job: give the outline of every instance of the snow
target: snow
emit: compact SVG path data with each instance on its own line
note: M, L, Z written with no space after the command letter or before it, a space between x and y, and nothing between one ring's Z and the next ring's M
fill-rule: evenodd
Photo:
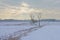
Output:
M60 40L60 22L41 22L41 25L46 25L40 29L39 29L36 31L31 32L28 36L22 38L22 40ZM7 35L13 34L15 32L21 30L30 28L35 26L37 25L31 25L31 23L29 22L1 22L0 25L0 37ZM18 24L20 25L15 25ZM38 24L38 23L37 22L37 24ZM8 26L8 24L9 24L9 25Z
M60 40L60 22L50 22L48 26L48 24L42 28L38 30L31 33L30 34L29 36L23 38L23 40Z

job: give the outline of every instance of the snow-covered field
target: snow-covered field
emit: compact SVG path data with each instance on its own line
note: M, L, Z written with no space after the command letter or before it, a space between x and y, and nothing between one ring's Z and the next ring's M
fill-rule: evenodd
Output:
M39 29L36 31L31 32L28 36L22 38L22 40L60 40L60 22L41 22L41 25L46 25L40 29ZM3 36L10 35L17 31L27 29L33 27L35 27L36 26L37 28L38 22L37 25L32 24L29 22L0 22L0 38Z
M23 39L24 40L60 40L60 22L51 22L42 28L38 30L33 32L28 36Z

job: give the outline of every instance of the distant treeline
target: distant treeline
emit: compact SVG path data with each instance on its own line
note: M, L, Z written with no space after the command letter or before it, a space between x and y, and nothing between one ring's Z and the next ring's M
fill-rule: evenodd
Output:
M60 21L60 20L52 19L43 19L40 21Z
M4 20L0 20L1 21L22 21L20 22L24 21L22 22L26 21L24 22L28 21L32 21L30 20L18 20L10 19L6 19ZM52 19L42 19L39 21L60 21L60 20ZM40 20L35 20L38 21Z

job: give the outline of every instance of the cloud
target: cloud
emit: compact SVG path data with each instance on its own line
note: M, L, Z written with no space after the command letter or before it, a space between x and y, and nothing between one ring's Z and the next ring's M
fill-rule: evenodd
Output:
M14 6L12 5L17 6L18 6L20 2L21 3L23 1L30 3L33 7L37 7L40 8L38 7L43 8L58 8L59 10L60 6L60 0L1 0L2 2L6 4Z
M30 8L32 7L28 4L23 2L23 4L22 2L19 8L20 10L19 11L22 13L28 13L33 12L37 12L37 9L33 8ZM17 11L18 11L19 10L17 10Z
M60 13L59 15L60 11L57 9L51 10L53 9L44 9L36 8L32 8L31 5L28 4L24 2L23 1L19 7L11 6L6 6L4 9L0 10L0 18L3 19L30 19L29 14L34 13L41 13L42 14L42 18L52 18L59 19L60 15Z

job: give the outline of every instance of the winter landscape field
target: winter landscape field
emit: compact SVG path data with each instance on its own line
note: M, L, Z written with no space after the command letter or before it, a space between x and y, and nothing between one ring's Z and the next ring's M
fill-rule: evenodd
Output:
M38 22L34 24L31 24L31 21L10 21L10 22L9 21L5 21L3 22L4 21L0 22L0 38L1 38L1 40L7 40L7 38L9 38L10 35L11 37L15 37L15 36L23 35L21 37L19 37L21 40L60 40L60 22L57 22L55 21L55 22L51 21L49 23L48 21L42 21L40 22L40 26L42 26L41 28L38 27L39 24ZM24 35L23 32L26 32ZM20 30L22 34L20 34ZM34 27L37 27L34 29ZM28 30L31 30L30 32ZM37 29L36 31L35 29ZM25 31L23 31L24 29ZM28 29L26 30L26 29ZM44 25L44 26L43 25ZM33 29L33 30L32 29ZM22 31L21 30L22 30ZM33 30L34 30L34 31Z
M60 40L60 0L0 0L0 40Z

